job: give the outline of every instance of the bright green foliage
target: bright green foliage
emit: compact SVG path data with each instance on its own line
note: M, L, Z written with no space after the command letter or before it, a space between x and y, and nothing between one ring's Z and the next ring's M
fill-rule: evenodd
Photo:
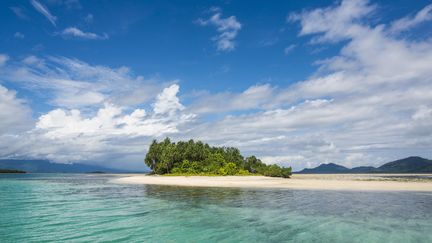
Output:
M229 147L212 147L199 141L189 140L188 142L180 141L176 143L172 142L168 137L161 142L154 140L150 146L147 154L145 158L146 165L150 167L155 174L175 174L198 175L242 175L259 174L267 176L280 177L288 178L291 174L291 167L285 168L275 165L266 165L260 160L253 156L245 158L242 156L237 148Z
M291 167L287 168L282 168L277 165L273 164L265 167L261 167L257 172L265 176L275 177L279 177L288 178L291 174Z
M233 175L237 174L239 170L236 165L236 164L229 162L231 163L227 163L223 168L225 170L227 175Z
M251 174L248 170L240 169L237 173L237 175L251 175Z

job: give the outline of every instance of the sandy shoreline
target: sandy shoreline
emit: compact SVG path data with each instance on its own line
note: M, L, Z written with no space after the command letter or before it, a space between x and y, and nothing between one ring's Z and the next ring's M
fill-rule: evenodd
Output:
M306 175L294 174L291 179L276 178L260 176L216 176L212 177L206 176L161 176L139 175L131 175L111 180L115 183L136 184L160 185L179 186L202 187L229 187L252 188L281 188L311 190L342 190L387 191L432 191L432 174L426 175L429 179L421 180L416 179L416 175L400 175L400 179L396 175L358 174L350 175L346 174L320 175L314 174Z

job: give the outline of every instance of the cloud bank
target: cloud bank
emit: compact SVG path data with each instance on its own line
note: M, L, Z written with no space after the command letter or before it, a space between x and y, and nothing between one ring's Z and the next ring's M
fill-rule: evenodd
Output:
M308 38L309 44L318 46L337 45L342 48L334 55L316 61L317 71L309 78L284 87L277 87L270 84L256 84L246 88L241 92L226 92L214 93L205 90L185 101L181 94L181 80L157 81L136 75L126 67L114 68L89 64L80 60L63 57L44 57L29 56L22 59L5 60L0 68L1 79L0 98L7 108L0 116L12 118L1 123L0 156L5 157L21 156L47 158L57 161L82 161L90 163L97 161L109 161L123 166L126 160L141 163L147 146L153 138L171 137L175 140L192 138L203 140L214 145L237 146L247 155L256 154L266 162L292 166L296 170L326 162L340 163L346 166L375 165L405 156L416 155L431 157L432 132L432 42L430 38L411 39L394 33L403 31L408 32L422 21L427 21L430 11L428 6L411 15L384 24L368 20L380 9L367 1L353 0L323 8L305 10L288 14L288 23L298 28L299 38ZM42 94L51 109L29 120L30 108L17 92L5 87L12 83L21 89ZM220 12L216 10L208 20L201 20L201 25L215 25L220 33L234 32L234 38L241 27L234 17L222 18ZM8 124L24 124L11 134ZM232 37L227 43L234 48Z

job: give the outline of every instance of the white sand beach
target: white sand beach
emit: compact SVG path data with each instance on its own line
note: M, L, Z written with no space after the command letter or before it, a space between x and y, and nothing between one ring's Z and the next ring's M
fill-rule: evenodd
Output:
M145 175L128 175L112 180L116 183L180 186L201 187L229 187L252 188L281 188L311 190L354 190L377 191L432 191L432 174L426 175L402 174L404 175L388 174L294 174L291 178L287 179L261 176L167 176Z

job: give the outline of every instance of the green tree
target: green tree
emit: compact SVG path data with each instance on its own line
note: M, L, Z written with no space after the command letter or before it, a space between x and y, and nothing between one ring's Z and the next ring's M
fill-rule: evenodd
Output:
M145 163L154 173L159 174L175 173L198 174L240 175L257 174L268 176L272 176L288 178L291 174L291 168L284 168L277 165L267 165L254 156L244 158L238 149L233 147L212 147L200 141L196 142L192 139L186 142L180 141L176 143L171 141L168 137L161 142L157 142L157 140L153 140L149 147L148 151L145 157Z

